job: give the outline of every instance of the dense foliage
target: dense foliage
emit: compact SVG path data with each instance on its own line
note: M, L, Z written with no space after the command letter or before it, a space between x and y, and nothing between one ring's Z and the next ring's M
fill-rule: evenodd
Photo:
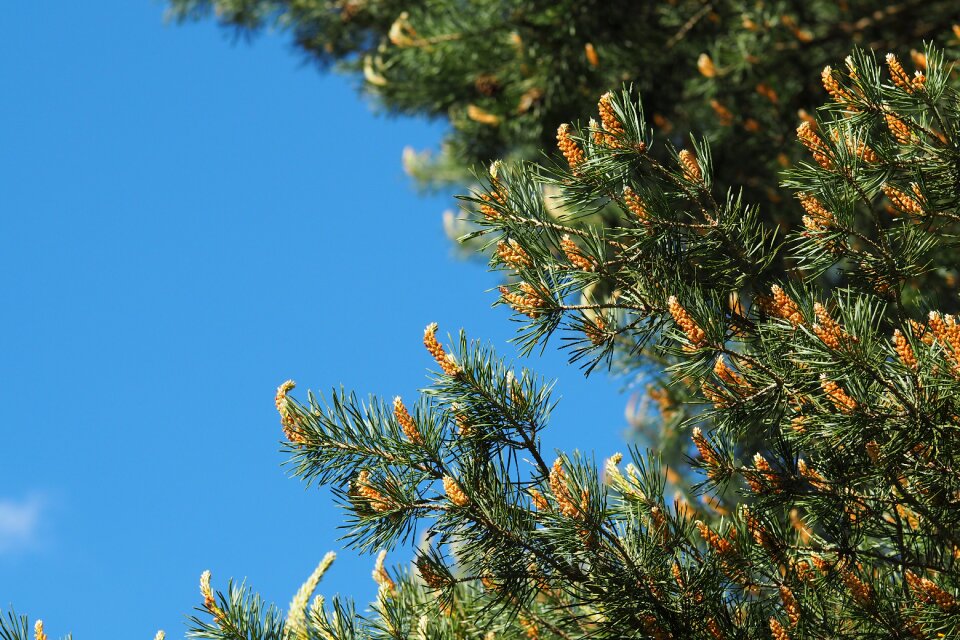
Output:
M602 97L598 126L559 129L563 164L547 169L532 164L494 165L486 190L473 197L483 235L496 247L494 265L517 272L519 279L501 289L501 300L529 319L520 337L532 347L559 330L569 338L573 356L591 363L622 352L651 355L685 399L675 409L701 482L672 497L668 469L652 454L613 455L600 469L578 452L547 457L539 441L553 407L549 384L500 360L490 349L461 337L449 350L436 341L436 325L428 326L423 341L440 369L416 405L360 400L345 392L299 404L282 384L276 400L297 476L335 487L349 515L351 545L362 550L391 549L425 529L412 571L375 569L381 593L368 614L360 616L343 600L304 609L306 638L574 638L937 638L960 634L960 471L960 325L940 308L953 305L911 285L924 272L957 269L956 226L960 219L960 100L939 52L928 50L926 72L908 75L894 55L882 63L858 51L824 80L832 102L796 133L811 155L786 178L807 212L803 231L783 236L764 226L737 194L716 192L709 144L694 139L664 164L649 152L660 141L629 93ZM619 223L583 229L567 223L596 206L619 208ZM798 265L790 281L769 267L776 253L785 253ZM208 606L214 620L203 637L232 638ZM836 272L832 287L819 286L824 269Z

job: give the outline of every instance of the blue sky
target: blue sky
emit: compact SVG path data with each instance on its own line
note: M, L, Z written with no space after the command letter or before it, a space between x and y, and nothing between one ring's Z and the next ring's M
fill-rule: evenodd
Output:
M438 142L443 124L378 116L355 94L355 79L321 75L303 63L282 35L264 35L250 44L236 43L212 24L164 25L162 4L145 0L82 2L12 0L0 22L0 283L4 304L0 320L0 417L3 453L0 469L0 604L43 619L52 637L73 631L76 638L151 638L159 627L181 638L186 614L198 603L198 574L208 567L221 587L230 576L245 577L267 598L283 606L328 549L340 555L320 590L355 595L362 604L375 593L369 575L373 560L340 549L339 514L326 490L306 489L283 471L273 394L278 383L292 376L302 391L344 385L360 392L413 398L431 362L419 343L424 325L438 320L443 334L463 327L509 354L512 326L504 309L490 309L497 280L480 263L455 260L439 221L451 198L416 196L399 163L403 147L429 148ZM553 349L530 364L559 381L560 406L545 439L548 447L593 449L601 457L623 448L624 400L616 382L599 375L587 381ZM389 561L404 564L409 556L397 551Z

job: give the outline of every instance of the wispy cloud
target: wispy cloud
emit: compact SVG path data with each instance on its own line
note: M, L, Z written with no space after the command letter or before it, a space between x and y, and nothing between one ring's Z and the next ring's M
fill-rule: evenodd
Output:
M0 497L0 554L9 554L29 549L35 545L45 509L45 501L39 495L30 495L21 500L17 500Z

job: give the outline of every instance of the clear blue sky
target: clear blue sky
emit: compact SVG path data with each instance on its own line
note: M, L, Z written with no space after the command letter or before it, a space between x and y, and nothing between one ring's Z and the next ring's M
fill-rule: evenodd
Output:
M198 603L197 578L208 567L221 587L230 576L245 577L267 598L283 606L326 551L339 548L340 515L326 490L306 490L281 469L280 429L273 405L274 388L287 377L321 391L341 383L360 392L413 397L431 363L419 343L424 325L437 320L443 333L463 327L509 354L512 325L503 309L490 309L497 280L480 264L455 260L439 223L449 197L417 197L399 165L403 146L432 147L439 140L443 124L375 116L354 90L354 80L322 75L303 65L281 34L237 44L211 24L165 26L162 4L145 0L79 2L5 1L0 28L0 265L3 311L0 315L0 604L43 619L52 637L74 631L76 639L151 638L158 628L182 638L185 615ZM545 440L548 447L595 449L599 458L623 447L623 397L604 375L587 380L552 349L533 365L558 381L561 404ZM343 551L320 590L356 595L362 605L375 593L369 575L373 559ZM405 553L393 553L392 563L408 562Z

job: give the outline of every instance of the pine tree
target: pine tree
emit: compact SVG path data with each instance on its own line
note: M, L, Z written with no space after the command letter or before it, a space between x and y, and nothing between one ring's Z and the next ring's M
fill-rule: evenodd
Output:
M569 340L573 357L590 363L655 351L671 382L687 395L681 408L688 461L701 475L689 495L669 496L669 470L650 452L611 455L600 469L583 453L548 455L539 444L552 409L551 384L498 358L493 350L462 335L445 348L428 325L423 341L438 369L417 403L364 401L345 391L297 402L291 381L279 387L276 400L292 463L302 480L333 486L348 515L350 546L368 552L394 549L425 529L412 569L388 571L380 555L373 574L381 589L368 614L358 615L350 602L298 599L285 626L275 612L261 619L247 594L235 590L203 605L213 621L195 623L196 637L412 638L948 638L960 635L960 438L960 324L943 310L956 304L914 286L930 270L957 269L956 226L960 219L960 100L956 78L938 50L929 48L924 71L908 75L898 58L855 51L839 72L823 74L831 101L796 133L809 156L784 178L807 212L803 229L783 236L766 227L737 193L716 190L709 143L694 138L665 164L650 152L662 143L629 90L600 98L600 124L581 129L562 126L557 137L562 162L547 168L532 164L494 165L483 191L471 196L482 235L495 250L493 265L518 273L500 299L528 319L519 337L531 348L559 331ZM583 229L568 223L597 206L620 210L619 223ZM779 252L796 265L788 279L770 265ZM244 620L239 635L217 621ZM266 633L253 634L262 619L274 622ZM829 287L820 276L825 269L837 272Z

